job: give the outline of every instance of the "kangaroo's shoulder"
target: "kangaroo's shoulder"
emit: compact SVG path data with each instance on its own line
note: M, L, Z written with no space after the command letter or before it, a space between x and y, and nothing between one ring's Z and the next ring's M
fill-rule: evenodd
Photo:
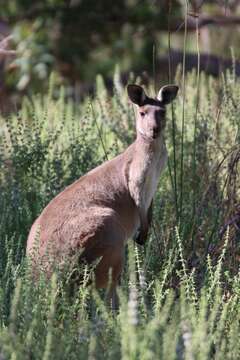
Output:
M50 210L59 214L61 209L65 212L73 208L78 208L85 207L93 203L111 203L123 193L128 191L128 169L133 157L134 147L132 143L125 151L114 158L103 163L87 173L70 185L68 186L54 198L52 200L43 211L46 215Z

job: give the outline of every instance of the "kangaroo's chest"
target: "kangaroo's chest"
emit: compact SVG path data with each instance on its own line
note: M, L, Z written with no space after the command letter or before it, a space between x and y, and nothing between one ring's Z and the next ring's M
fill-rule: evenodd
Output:
M140 189L141 193L142 203L142 207L147 211L150 205L158 186L160 176L166 164L167 158L167 153L165 145L162 149L161 155L159 156L155 156L152 160L150 165L146 170L143 183Z
M150 153L138 158L138 163L130 170L129 188L132 198L134 199L137 206L146 211L147 211L150 205L154 195L157 189L159 178L166 164L167 157L167 153L165 143L164 143L154 152Z

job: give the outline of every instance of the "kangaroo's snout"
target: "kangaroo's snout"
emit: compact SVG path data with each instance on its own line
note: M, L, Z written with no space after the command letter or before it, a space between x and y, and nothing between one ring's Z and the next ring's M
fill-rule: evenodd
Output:
M154 139L158 138L158 137L160 134L164 129L166 124L165 109L162 108L161 110L156 110L154 116L154 120L155 120L152 128L153 136Z
M160 127L158 126L156 127L154 127L152 131L153 131L153 138L156 139L159 135L160 131Z

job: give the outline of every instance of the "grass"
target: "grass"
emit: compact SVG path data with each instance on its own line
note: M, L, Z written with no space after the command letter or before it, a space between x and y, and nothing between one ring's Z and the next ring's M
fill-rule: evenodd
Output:
M63 88L58 92L51 80L49 92L46 96L35 95L30 99L24 98L20 112L0 120L0 201L1 205L0 220L0 359L7 359L157 359L240 359L239 320L240 313L239 228L240 211L239 207L240 109L240 84L230 73L220 80L214 80L201 74L196 90L197 74L193 73L185 80L184 127L182 131L182 90L168 115L166 137L169 156L169 164L160 181L154 204L154 219L151 233L146 246L142 248L129 241L126 251L126 262L119 291L120 309L118 314L113 315L105 305L105 293L85 284L93 269L83 268L83 282L73 298L69 298L64 277L57 271L49 282L42 278L36 284L31 276L31 269L25 256L26 238L33 221L49 201L67 185L106 159L111 158L124 149L134 138L134 115L125 91L115 75L115 89L112 98L108 95L101 78L97 79L96 94L94 98L87 98L79 105L67 100ZM180 71L176 81L182 83Z

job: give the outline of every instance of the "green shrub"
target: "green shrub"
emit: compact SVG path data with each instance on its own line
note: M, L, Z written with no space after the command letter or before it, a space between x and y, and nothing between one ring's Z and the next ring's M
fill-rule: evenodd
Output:
M124 89L115 75L115 88L113 97L109 96L100 77L97 79L96 94L93 99L87 98L79 105L67 99L63 88L58 92L51 79L48 95L25 98L18 113L0 120L0 202L1 206L0 219L0 357L4 359L172 359L236 359L240 357L239 324L240 279L239 272L239 161L240 157L239 134L239 104L240 84L229 73L226 78L217 81L202 75L199 80L199 98L196 89L197 76L193 73L186 80L185 109L183 114L183 88L168 115L166 137L169 155L168 168L162 176L154 204L154 220L149 240L144 248L138 248L130 241L126 250L126 262L119 291L120 305L119 313L113 315L105 305L104 291L98 291L84 282L70 299L63 276L57 271L49 282L43 276L37 284L31 277L31 269L25 256L26 238L32 223L47 203L66 186L95 166L123 150L134 139L134 114ZM92 269L83 268L83 279L87 279ZM186 124L182 129L183 116Z

